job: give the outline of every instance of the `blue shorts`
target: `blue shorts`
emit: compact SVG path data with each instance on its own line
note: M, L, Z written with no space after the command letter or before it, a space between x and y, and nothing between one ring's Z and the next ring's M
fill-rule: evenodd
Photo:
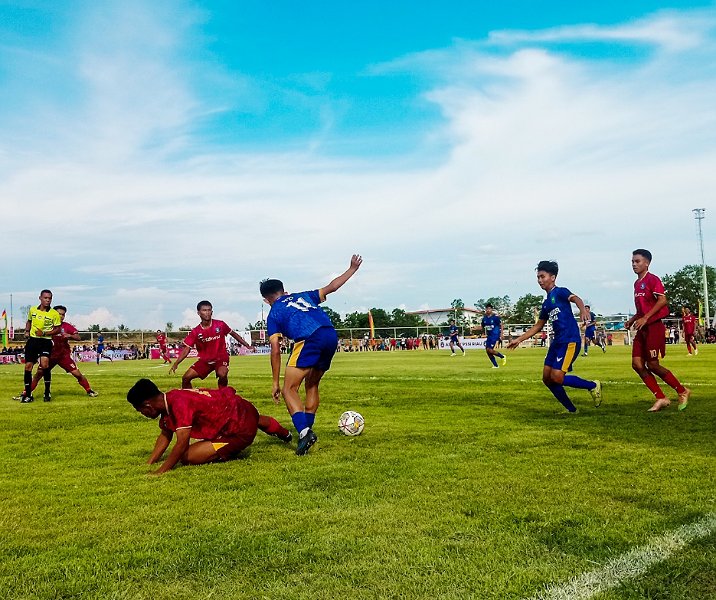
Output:
M545 366L565 372L572 371L572 365L578 356L581 348L581 341L575 341L577 342L561 343L553 342L550 346L544 362Z
M501 339L498 337L488 337L485 343L485 347L490 349L494 349L494 348L499 341Z
M595 326L590 326L585 329L585 338L592 340L596 339L595 338Z
M296 340L286 366L301 368L315 368L322 371L327 371L330 367L332 359L337 349L338 338L334 327L323 327L319 328L304 340Z
M450 343L459 344L458 336L451 336L450 339Z

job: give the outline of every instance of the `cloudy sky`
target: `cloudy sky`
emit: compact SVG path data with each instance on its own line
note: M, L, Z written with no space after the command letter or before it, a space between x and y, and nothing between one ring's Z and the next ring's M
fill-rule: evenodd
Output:
M438 308L459 297L469 306L483 296L539 293L533 266L544 257L560 261L560 281L605 314L631 309L631 249L647 246L655 255L651 270L662 275L699 260L692 208L707 207L704 225L707 260L716 253L716 10L714 2L613 1L497 3L490 1L416 2L172 1L4 1L0 9L0 201L4 226L0 310L13 299L15 325L24 320L18 307L35 301L41 288L50 287L74 324L152 328L196 323L195 302L207 298L235 329L261 317L258 281L267 276L283 279L288 290L319 288L347 267L354 251L364 255L363 269L327 303L341 314L373 307Z

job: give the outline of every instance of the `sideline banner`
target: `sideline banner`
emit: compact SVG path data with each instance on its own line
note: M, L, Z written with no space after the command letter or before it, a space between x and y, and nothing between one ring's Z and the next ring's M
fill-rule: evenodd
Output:
M160 348L150 348L150 352L149 359L161 359L161 352ZM177 358L182 348L168 348L169 357L173 359ZM197 358L198 354L195 348L192 348L188 354L187 358Z
M458 339L462 345L466 349L485 349L485 344L486 338L466 338L458 337ZM438 348L442 350L449 350L450 346L449 339L440 338L439 341Z

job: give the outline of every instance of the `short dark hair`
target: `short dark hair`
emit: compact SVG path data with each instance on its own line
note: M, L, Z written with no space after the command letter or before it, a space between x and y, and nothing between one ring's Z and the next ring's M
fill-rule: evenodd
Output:
M647 261L651 262L652 260L652 255L650 251L642 248L638 248L631 253L634 255L640 255L647 259Z
M261 295L265 298L276 293L284 291L284 287L282 282L280 280L267 278L260 282L260 291Z
M592 307L588 304L585 304L585 308L590 308Z
M557 276L559 268L557 261L551 260L541 260L538 264L535 271L543 271L555 276Z
M43 289L42 291L41 289L40 295L46 294L47 293L51 295L52 295L52 291L48 289Z
M211 302L207 300L201 300L197 305L197 311L199 311L200 310L202 306L207 306L211 308L213 308L213 306Z
M485 304L484 308L494 308L492 304L490 303L486 303L488 304Z
M66 312L67 312L67 308L63 305L57 305L52 308L57 311L58 310L63 310Z
M137 381L127 394L127 400L136 410L147 400L161 393L160 391L154 382L146 378L142 378Z

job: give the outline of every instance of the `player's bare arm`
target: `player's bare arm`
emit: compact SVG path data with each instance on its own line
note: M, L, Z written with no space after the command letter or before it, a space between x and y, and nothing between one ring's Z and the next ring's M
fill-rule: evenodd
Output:
M173 437L172 432L162 431L156 440L154 448L146 464L153 464L159 461L168 447Z
M176 441L168 457L158 470L151 474L155 475L160 475L165 473L172 469L181 459L189 447L190 443L190 436L191 428L185 428L177 429L176 434Z
M319 294L322 299L326 299L327 295L334 292L344 285L353 275L358 270L362 263L363 258L359 255L352 255L351 262L349 268L341 275L332 280L331 282L319 290Z
M583 301L580 297L575 294L569 296L568 300L573 303L577 306L580 312L580 317L583 324L585 325L589 324L590 316L586 309L585 305Z
M253 349L253 346L245 341L240 335L235 332L236 331L231 330L228 334L232 337L237 341L243 346L249 349Z
M545 320L538 320L534 326L517 338L508 344L507 347L509 349L514 349L518 347L520 343L532 337L541 331L544 327L547 321Z
M279 404L281 392L280 377L281 358L280 341L280 336L276 335L270 339L271 355L271 364L273 381L272 382L272 396L275 404Z
M187 357L191 349L191 348L185 344L176 360L169 369L169 373L174 373L178 367L181 362Z

